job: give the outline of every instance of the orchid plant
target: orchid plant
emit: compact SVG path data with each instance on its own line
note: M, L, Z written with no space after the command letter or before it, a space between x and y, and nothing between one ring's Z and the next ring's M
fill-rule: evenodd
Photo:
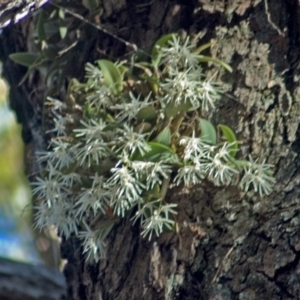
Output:
M141 226L141 235L150 239L161 234L165 230L170 230L175 226L176 204L166 200L167 191L174 185L193 186L208 180L219 186L237 183L242 190L247 191L252 188L262 196L271 193L275 181L272 172L272 165L254 159L242 160L236 158L240 146L234 133L228 126L221 124L216 127L209 121L202 117L204 111L214 111L217 102L222 94L222 90L216 81L216 74L208 79L202 69L203 63L210 62L218 64L230 71L230 67L221 61L201 54L209 45L197 47L197 41L179 37L175 34L169 34L159 39L152 49L150 61L144 62L134 56L130 62L113 62L101 59L94 64L86 64L86 79L82 84L73 78L69 84L67 100L63 102L48 97L47 104L52 113L55 127L51 130L53 136L49 151L38 154L45 167L41 175L33 184L33 192L41 201L36 207L36 227L41 229L50 226L56 226L60 234L67 238L74 234L82 240L83 250L88 260L97 261L105 256L106 238L118 218L128 218Z

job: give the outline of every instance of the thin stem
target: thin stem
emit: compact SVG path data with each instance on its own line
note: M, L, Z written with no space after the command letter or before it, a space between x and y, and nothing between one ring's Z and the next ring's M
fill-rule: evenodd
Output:
M162 182L160 193L160 197L162 200L166 198L165 197L169 188L170 182L170 177L166 178L164 178Z
M184 119L186 113L185 111L181 111L174 119L172 123L174 123L171 126L174 136L175 135L179 132L179 129Z

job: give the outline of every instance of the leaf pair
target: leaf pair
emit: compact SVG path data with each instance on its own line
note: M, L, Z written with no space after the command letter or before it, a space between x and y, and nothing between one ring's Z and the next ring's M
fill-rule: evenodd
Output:
M98 64L102 72L104 79L104 81L107 86L112 88L114 94L119 94L123 89L123 79L120 70L111 61L102 59L103 60L98 60Z
M201 136L205 142L214 145L217 143L217 132L213 124L207 120L202 118L199 118L199 127L201 131ZM238 150L238 143L236 137L234 133L228 126L221 124L218 127L227 141L231 146L229 147L233 150L229 153L234 158Z

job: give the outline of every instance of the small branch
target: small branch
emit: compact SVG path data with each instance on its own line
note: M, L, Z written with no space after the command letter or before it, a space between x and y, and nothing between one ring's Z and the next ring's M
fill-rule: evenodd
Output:
M227 252L222 261L220 264L220 265L216 273L211 282L212 283L214 283L215 282L217 278L220 274L224 265L224 263L229 257L233 250L234 250L235 246L232 246Z
M267 17L267 19L270 25L277 31L279 35L284 36L285 36L284 32L272 21L271 16L268 5L268 0L264 0L266 13Z
M127 41L113 34L104 28L86 19L82 16L66 8L64 8L65 12L82 21L85 23L86 23L101 31L115 39L124 44L128 47L132 48L134 52L137 52L139 50L136 44L130 43ZM57 5L52 3L51 4L57 7L61 7Z

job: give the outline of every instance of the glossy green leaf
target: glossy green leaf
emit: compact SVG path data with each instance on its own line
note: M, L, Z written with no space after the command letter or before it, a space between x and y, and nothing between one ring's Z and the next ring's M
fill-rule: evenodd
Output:
M18 52L9 55L9 58L18 64L23 65L21 66L29 67L35 64L39 58L40 56L39 54L26 52Z
M231 146L232 152L231 150L230 154L233 158L236 154L238 150L238 145L236 137L234 132L228 126L221 124L217 127L219 127L227 141L231 144Z
M118 68L110 61L103 59L102 60L98 60L98 64L102 72L104 79L105 83L107 86L112 88L115 94L117 94L121 92L123 88L122 79L122 77Z
M171 131L169 127L165 127L157 136L154 140L155 142L168 146L172 145L171 144Z
M158 39L154 45L152 49L151 55L152 57L152 64L156 69L160 63L161 57L159 49L165 45L171 40L172 40L175 34L174 33L170 33L170 34L165 35Z
M201 131L201 135L202 139L206 141L207 143L215 145L217 142L217 133L215 128L213 124L207 120L202 118L199 118L199 126Z

